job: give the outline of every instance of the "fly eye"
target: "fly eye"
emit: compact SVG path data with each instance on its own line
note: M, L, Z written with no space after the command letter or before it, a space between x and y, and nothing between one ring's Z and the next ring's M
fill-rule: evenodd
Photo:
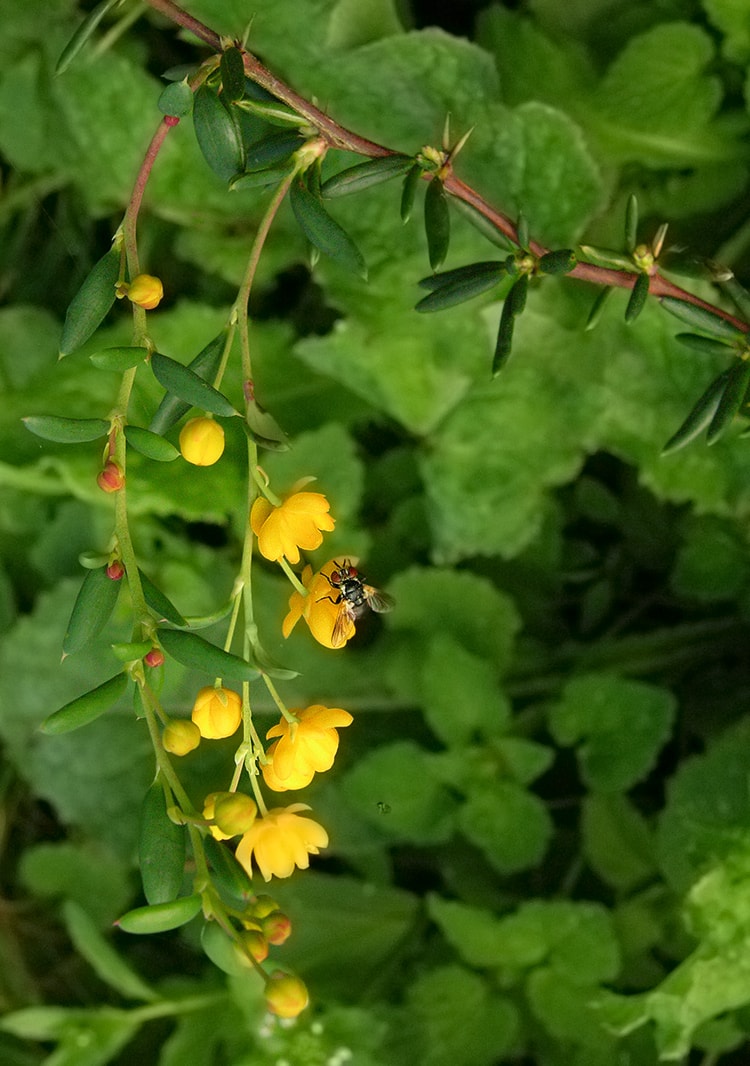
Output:
M356 577L358 572L355 568L350 566L347 569L346 573L348 577L352 578Z
M333 571L330 576L329 580L330 580L331 584L335 586L340 585L341 581L341 575L339 571Z

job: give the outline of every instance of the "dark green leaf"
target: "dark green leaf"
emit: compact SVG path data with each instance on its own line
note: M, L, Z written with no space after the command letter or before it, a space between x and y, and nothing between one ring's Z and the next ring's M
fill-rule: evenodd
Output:
M192 632L175 630L159 629L159 641L166 652L182 664L204 672L213 677L226 678L241 681L249 681L257 679L260 675L259 670L245 660L214 645Z
M230 191L239 191L251 188L262 188L273 185L278 185L291 171L291 166L275 167L264 170L259 170L243 173L229 182Z
M498 262L486 262L473 264L442 274L433 275L419 282L423 287L433 289L428 295L418 302L415 309L419 312L430 312L453 306L470 299L494 287L505 274L505 264Z
M517 227L517 237L519 246L525 251L529 252L529 232L528 221L522 213L518 218Z
M695 334L685 333L675 334L675 339L687 347L705 354L712 355L721 355L726 356L731 348L727 341L722 341Z
M212 836L208 835L204 839L203 844L206 856L213 873L213 881L227 903L231 906L244 906L254 895L252 881L245 870L235 858L233 853L226 845L218 841Z
M275 167L287 160L304 142L304 138L296 131L285 130L267 136L255 142L249 147L245 162L246 170Z
M110 423L101 419L74 419L55 416L28 416L22 419L27 429L37 436L47 440L63 443L73 443L88 442L103 437L109 432Z
M227 338L226 331L222 330L219 334L208 343L188 365L189 369L199 377L205 380L214 377L220 365ZM178 422L181 417L193 406L168 391L160 403L148 427L152 432L162 434Z
M745 360L737 360L730 369L726 385L723 391L716 410L707 431L707 443L711 445L720 439L725 433L744 402L750 385L750 363Z
M744 338L745 334L735 326L715 313L706 309L673 297L665 296L660 298L661 305L669 312L682 321L694 328L703 330L715 337L733 340Z
M115 286L118 280L120 268L120 250L114 246L93 267L69 305L63 327L59 352L61 358L80 348L89 339L99 326L114 303L116 296Z
M682 448L693 440L707 427L714 417L728 380L730 371L726 370L712 381L679 428L664 446L661 453L663 456Z
M228 399L221 393L210 385L193 370L170 358L155 352L151 359L151 365L154 375L161 385L185 403L216 415L227 417L239 415Z
M635 195L631 194L628 199L626 207L625 222L625 245L628 252L632 254L635 249L637 242L637 234L639 219L638 203Z
M425 192L424 213L424 223L427 240L430 265L433 271L438 270L447 255L450 239L450 216L447 198L442 182L437 176L433 176Z
M250 400L246 405L246 419L244 426L248 435L256 444L269 450L278 451L286 451L289 447L288 438L275 419L254 400Z
M131 347L125 346L104 349L92 354L89 358L96 367L102 369L123 372L148 360L148 350L143 347Z
M68 43L63 50L55 66L55 74L60 75L67 70L82 48L91 37L100 23L110 10L117 6L123 0L102 0L86 17L76 30Z
M55 735L68 732L83 726L94 720L107 711L123 694L126 688L128 679L124 673L120 672L100 685L65 705L46 718L40 727L43 732L49 735Z
M479 211L472 205L454 196L452 204L483 236L496 246L505 251L510 250L513 246L509 238Z
M403 184L400 210L402 222L405 223L409 220L412 212L417 188L421 179L423 171L419 164L415 164L406 174Z
M625 319L626 323L630 324L639 316L648 299L650 280L648 275L640 272L637 276L630 295L625 313Z
M306 124L306 120L290 107L272 97L268 99L250 99L246 96L236 105L274 125L301 127Z
M138 570L145 600L150 609L155 613L159 621L167 621L173 625L180 627L188 625L185 619L171 602L142 570Z
M515 319L524 309L528 290L528 275L523 274L519 277L509 292L503 305L492 367L492 373L495 377L504 366L510 356Z
M145 899L152 905L176 900L182 886L186 853L186 830L184 826L177 825L168 816L164 788L158 778L146 793L142 809L139 842L139 862Z
M119 642L111 645L112 651L118 661L125 663L140 659L150 652L153 645L148 641L141 641L137 642Z
M157 102L158 109L165 115L181 118L189 114L193 105L193 93L185 78L169 84L162 92Z
M241 51L235 45L223 50L220 61L220 70L224 97L231 102L243 97L245 93L245 70Z
M204 83L195 93L193 105L193 118L196 137L202 153L211 169L224 181L228 181L243 170L244 156L242 140L237 122L215 91Z
M63 643L64 656L79 650L102 631L111 615L119 594L120 582L107 576L106 567L98 567L87 572L72 611Z
M538 263L539 269L542 273L550 275L567 273L575 267L577 261L575 252L571 249L560 249L545 254L541 256Z
M384 182L401 175L413 168L413 161L411 157L395 154L369 160L342 171L325 181L321 187L321 196L328 198L345 196Z
M350 237L334 219L327 213L320 200L304 186L301 180L296 180L292 185L290 195L291 205L296 218L305 235L312 245L347 269L366 279L367 275L367 268L361 253Z
M170 930L186 924L201 911L201 897L197 894L186 897L181 897L173 901L133 909L122 916L115 924L126 932L137 934L151 934Z
M125 436L129 445L148 458L161 462L170 462L177 458L180 454L177 448L163 437L139 426L128 425L125 429Z

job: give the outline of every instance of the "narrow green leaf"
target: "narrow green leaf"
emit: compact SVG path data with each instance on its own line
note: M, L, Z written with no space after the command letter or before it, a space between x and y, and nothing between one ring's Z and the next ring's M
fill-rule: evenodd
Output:
M506 272L504 263L475 263L474 264L425 279L419 283L428 282L424 287L429 287L433 290L416 304L415 310L421 313L435 311L450 307L470 299L496 286ZM433 284L439 278L444 279L438 284Z
M577 260L575 252L571 249L560 249L545 254L541 256L538 263L539 269L543 274L551 275L568 273L575 267Z
M263 188L277 185L291 173L291 166L285 166L247 172L229 181L229 191L240 191L252 188Z
M212 644L193 632L176 630L160 629L159 634L160 643L166 652L180 663L206 673L213 677L226 678L242 681L256 680L260 675L259 670L247 661Z
M170 442L160 435L138 426L128 425L125 429L125 436L127 441L134 449L148 458L161 462L171 462L179 456L179 450Z
M201 946L207 957L217 969L232 976L237 976L248 973L249 960L243 960L240 949L228 934L215 922L206 922L201 929Z
M712 445L725 434L734 418L739 411L746 397L750 383L750 362L738 359L730 369L728 379L707 432L707 444Z
M400 176L412 169L414 162L412 157L396 154L368 160L346 169L326 180L321 187L321 195L326 198L333 198L351 194Z
M525 251L529 252L529 230L528 221L522 213L518 218L517 227L517 237L519 246Z
M724 275L717 280L720 287L733 301L746 320L750 320L750 292L739 283L732 273L728 276Z
M483 236L493 244L504 251L508 251L514 246L510 239L472 205L454 196L452 204Z
M220 61L220 70L224 97L231 102L241 99L245 92L245 73L242 53L235 45L223 50Z
M623 254L606 249L602 249L587 245L580 245L580 253L585 260L599 266L631 272L633 272L634 266L632 260Z
M260 117L270 124L282 126L294 126L300 128L306 124L306 119L291 108L272 97L268 99L250 99L246 96L241 100L237 101L236 106Z
M151 651L153 644L148 641L142 641L138 642L118 642L111 645L114 656L121 662L125 663L141 659Z
M477 274L494 276L495 280L499 280L507 270L506 261L491 260L474 263L447 271L430 274L419 280L417 284L422 288L432 292L451 286Z
M103 630L113 611L119 594L120 582L107 576L106 566L87 571L72 611L63 643L64 656L79 650Z
M66 928L73 944L79 953L91 966L99 978L126 998L148 1002L152 1002L159 998L156 992L128 965L103 936L83 907L68 898L63 904L62 910Z
M125 346L107 348L94 353L89 357L94 366L100 369L123 372L148 360L148 350L143 347L131 347Z
M92 268L68 307L63 327L59 351L60 357L65 357L81 347L94 333L116 300L115 286L118 280L120 268L120 250L113 246Z
M693 328L701 329L715 337L736 340L744 338L745 334L735 326L710 310L703 308L673 297L665 296L660 298L661 305L670 313Z
M686 347L711 356L720 355L726 356L731 349L731 346L728 341L714 339L695 334L685 333L675 334L675 339Z
M186 827L175 824L168 816L164 788L158 779L149 789L145 796L141 814L139 845L139 862L144 893L146 899L150 905L172 902L177 898L183 882L186 853Z
M118 5L123 0L102 0L86 17L76 30L62 52L55 66L55 75L61 75L68 69L82 48L92 36L107 13Z
M594 329L600 320L606 305L614 290L610 287L605 287L597 295L589 313L584 329L587 331Z
M639 222L639 214L637 197L632 193L628 199L626 206L625 219L625 229L624 238L627 251L632 254L637 245L637 234Z
M504 367L511 353L514 326L517 315L521 313L525 307L528 285L528 275L523 275L514 283L503 304L492 367L492 373L495 377Z
M347 269L367 279L367 267L359 249L342 227L327 213L320 200L304 186L301 180L296 180L292 185L290 193L290 201L295 216L303 232L312 245Z
M627 324L631 324L640 314L648 299L650 280L648 275L644 273L638 273L629 298L624 317Z
M136 908L123 915L115 924L124 931L135 934L151 934L170 930L186 924L201 911L201 897L197 894L185 897L181 897L172 901Z
M726 370L713 380L694 406L684 421L675 433L664 446L661 453L663 457L685 446L698 436L711 422L717 409L729 377L730 371Z
M143 571L139 569L139 573L144 597L149 608L154 612L158 621L166 621L178 627L187 626L185 619L170 601Z
M180 118L187 116L191 112L193 105L193 93L187 81L187 77L166 86L160 95L157 104L158 109L165 115Z
M168 357L156 352L152 354L151 365L154 375L161 385L185 403L216 415L227 417L238 416L238 412L224 395L210 385L191 369Z
M51 1041L60 1039L64 1032L80 1020L80 1008L49 1006L34 1006L20 1009L4 1015L0 1022L0 1030L24 1040Z
M251 650L251 660L259 669L264 674L277 680L291 680L299 675L298 671L288 668L282 666L272 659L262 647L257 642Z
M304 144L304 138L296 131L285 130L267 136L251 144L246 155L245 168L249 171L261 168L265 169L271 167L278 168L279 164L288 161L293 153Z
M447 254L450 240L450 215L447 199L442 182L437 176L433 176L425 192L424 211L424 223L427 240L429 261L432 270L437 271L444 261Z
M244 426L249 437L257 444L269 450L278 451L289 450L289 441L287 436L272 416L254 400L249 400L246 406L246 419Z
M243 170L244 154L241 136L237 122L214 89L204 83L195 93L193 104L193 120L197 140L202 153L211 169L224 181L228 181Z
M47 440L63 443L73 443L88 442L106 436L110 428L110 423L101 419L75 419L56 416L26 416L22 420L27 429L37 436Z
M405 224L410 219L413 209L417 188L422 177L423 171L419 164L414 164L406 174L403 185L400 210L402 222Z
M206 857L213 873L213 881L227 904L234 907L246 905L255 895L250 877L227 846L208 834L203 841Z
M127 676L120 672L100 685L70 702L46 718L40 728L46 735L56 735L72 731L90 723L111 708L123 694L127 686Z
M199 377L206 380L214 377L220 365L227 339L226 329L222 331L208 343L188 365L189 369ZM161 401L148 427L154 433L163 434L180 420L192 405L183 401L168 391Z

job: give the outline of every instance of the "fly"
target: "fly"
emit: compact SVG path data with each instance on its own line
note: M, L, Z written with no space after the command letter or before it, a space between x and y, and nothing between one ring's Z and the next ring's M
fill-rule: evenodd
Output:
M341 607L334 624L331 636L331 645L335 648L341 647L345 642L348 622L353 622L361 616L367 608L377 613L384 613L391 610L395 602L389 595L366 583L364 576L347 558L340 563L335 561L335 568L330 575L325 575L331 587L338 594L335 598L331 595L320 598L329 600L335 605Z

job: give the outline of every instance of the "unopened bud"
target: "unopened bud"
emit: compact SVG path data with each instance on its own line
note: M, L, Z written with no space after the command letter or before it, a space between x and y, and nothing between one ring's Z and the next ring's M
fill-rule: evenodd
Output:
M130 282L126 293L131 302L147 310L155 308L160 302L163 296L163 285L159 278L146 274L139 274Z
M292 931L292 924L290 919L287 915L280 911L275 911L263 918L261 922L261 926L263 934L270 944L277 945L283 944L289 937Z
M278 971L269 977L265 990L265 999L269 1011L281 1018L296 1018L308 1004L309 996L306 986L298 977Z
M230 837L242 834L248 831L254 822L257 814L257 806L253 799L245 794L236 792L212 793L213 813L213 820L216 825L226 837Z
M125 569L121 561L115 560L109 564L106 569L106 574L109 579L117 581L121 580L125 573Z
M269 950L269 943L261 931L257 930L246 930L240 934L240 939L243 948L247 955L253 959L258 963L262 963L267 958Z
M154 668L163 665L165 657L161 649L154 647L144 657L144 661L147 666Z
M179 439L180 450L184 459L193 465L202 466L210 466L217 462L223 453L225 442L224 428L215 419L205 416L190 419L180 432Z
M125 481L124 475L118 464L111 460L106 463L104 467L97 476L97 484L102 491L109 493L113 493L119 491L124 487Z
M270 914L279 910L279 905L269 894L260 894L255 898L250 907L250 911L255 918L261 919Z
M198 747L201 737L200 731L191 720L184 719L177 719L169 721L162 734L162 742L165 750L177 756L183 756Z

